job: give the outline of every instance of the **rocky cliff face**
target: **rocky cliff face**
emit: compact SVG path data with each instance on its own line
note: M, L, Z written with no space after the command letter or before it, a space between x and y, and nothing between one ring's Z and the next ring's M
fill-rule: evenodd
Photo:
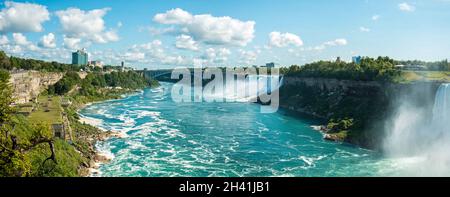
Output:
M384 135L386 122L395 112L397 106L404 102L408 102L415 106L421 107L431 113L435 93L440 84L436 82L420 82L409 84L402 84L373 81L359 81L318 78L285 77L284 85L280 90L280 106L283 108L314 116L323 119L325 124L331 120L354 119L354 124L351 130L346 132L345 141L365 147L377 149Z
M63 77L63 73L52 73L33 71L21 71L19 72L15 72L11 73L10 83L12 84L13 90L13 96L15 100L15 103L21 104L22 103L26 103L35 98L44 90L50 85L52 85L59 81Z

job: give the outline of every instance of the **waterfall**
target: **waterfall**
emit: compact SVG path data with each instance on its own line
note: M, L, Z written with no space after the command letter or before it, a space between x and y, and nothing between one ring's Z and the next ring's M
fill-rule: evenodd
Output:
M448 132L450 132L449 123L450 125L450 84L442 84L439 88L436 94L435 102L433 110L433 117L432 124L434 128L438 133L439 134L444 135Z
M278 75L251 75L244 79L239 79L230 83L225 83L223 86L221 91L217 92L217 91L212 94L206 94L202 96L209 98L213 98L234 99L239 102L249 102L252 100L256 100L257 97L263 94L269 94L279 89L283 84L283 77ZM273 79L276 83L272 84Z
M410 100L403 98L399 99L399 104L393 117L388 122L386 130L387 134L384 143L384 149L387 156L390 157L395 164L391 167L399 167L400 175L409 176L450 176L450 84L441 84L435 94L434 105L432 105L432 113L428 113L431 109L411 104Z

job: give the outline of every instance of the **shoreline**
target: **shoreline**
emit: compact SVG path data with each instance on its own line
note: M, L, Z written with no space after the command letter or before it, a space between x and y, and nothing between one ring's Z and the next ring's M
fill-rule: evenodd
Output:
M114 101L126 98L134 95L138 93L142 93L143 89L137 89L139 90L134 90L124 94L119 98L108 99L101 101L95 101L81 104L77 107L76 112L79 117L78 122L82 124L86 124L91 126L99 130L99 133L92 137L92 142L88 145L92 148L93 152L92 157L88 157L89 161L89 165L82 168L84 169L80 171L80 177L90 177L97 174L102 174L99 170L100 166L109 162L114 158L109 154L99 150L97 147L97 142L102 142L108 140L112 138L125 138L127 135L124 133L117 131L108 130L99 126L103 120L98 120L94 118L87 117L81 114L80 115L80 110L95 104L106 103L104 102ZM146 88L151 88L150 86Z
M79 175L83 177L101 176L101 172L99 169L102 165L111 162L112 159L114 159L114 155L107 151L100 150L98 146L98 142L103 142L110 139L119 138L126 138L127 134L119 131L115 131L106 129L100 126L103 122L103 120L86 116L80 113L80 111L87 107L91 106L95 104L99 104L111 101L115 101L125 99L131 96L138 95L139 93L143 93L143 89L133 90L127 93L122 94L119 98L106 99L101 101L96 101L80 104L77 108L76 112L80 118L77 121L80 123L89 125L101 131L93 137L90 146L92 147L93 153L89 159L89 165L84 167L85 171ZM338 143L343 143L345 140L340 139L333 134L328 133L325 125L314 125L308 126L313 130L322 134L323 139L333 142ZM308 113L304 111L296 110L291 107L284 106L280 106L280 108L289 111L299 113L313 117L319 119L324 119L323 118L314 113ZM151 88L153 87L146 87Z

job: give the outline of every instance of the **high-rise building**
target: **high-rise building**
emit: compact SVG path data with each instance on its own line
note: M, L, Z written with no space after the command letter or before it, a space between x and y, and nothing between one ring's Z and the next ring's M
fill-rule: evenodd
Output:
M274 68L275 67L275 63L271 62L272 63L266 63L266 67L269 68Z
M72 53L72 64L79 65L88 65L88 55L85 49L81 49L83 50L77 50L77 51Z
M353 56L352 58L352 62L356 64L360 64L361 62L361 56Z

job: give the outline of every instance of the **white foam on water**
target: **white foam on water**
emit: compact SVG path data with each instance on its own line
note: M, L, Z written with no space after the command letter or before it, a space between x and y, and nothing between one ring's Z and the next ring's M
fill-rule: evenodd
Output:
M99 119L91 117L86 116L79 114L79 122L93 126L99 128L100 130L107 131L107 129L105 129L103 123L105 122L101 119Z
M160 116L161 112L153 111L137 110L135 110L134 113L137 114L137 118L150 117L158 117Z
M115 155L111 152L111 148L108 143L98 143L96 144L97 154L102 156L109 160L111 160L115 158Z
M123 122L122 126L127 127L131 127L135 126L136 122L133 118L130 117L128 113L124 113L124 114L119 115L117 118Z

